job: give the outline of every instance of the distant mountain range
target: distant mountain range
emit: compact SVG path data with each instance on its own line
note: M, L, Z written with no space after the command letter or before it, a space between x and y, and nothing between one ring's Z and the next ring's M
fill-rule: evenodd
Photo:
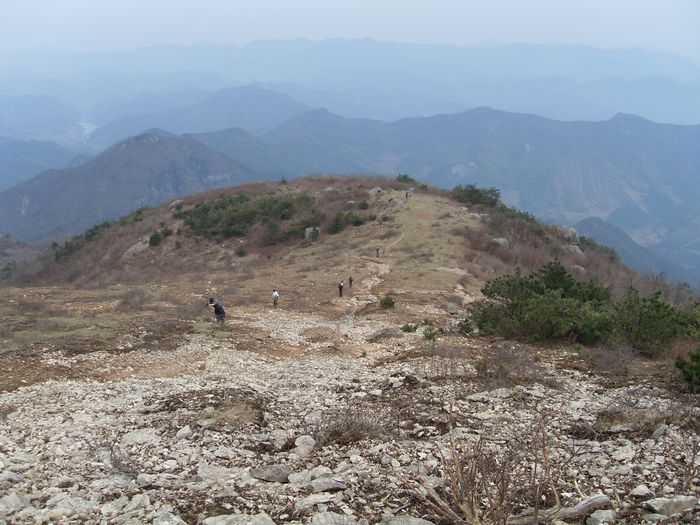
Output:
M269 131L292 117L308 110L307 106L285 95L251 86L222 90L196 104L161 113L142 114L115 120L97 129L90 135L89 141L93 146L104 147L148 129L162 129L176 134L205 132L232 127L241 127L253 132Z
M639 115L658 122L693 124L700 122L700 66L676 56L640 50L610 50L583 46L513 45L471 47L383 42L368 39L311 41L302 39L291 41L257 41L244 46L160 46L117 53L82 53L78 55L0 56L0 135L18 139L50 140L78 148L85 140L99 149L149 128L167 129L177 133L205 132L236 126L258 133L280 124L281 120L260 122L242 115L226 119L226 101L208 104L205 100L232 86L254 86L290 97L307 109L324 107L344 117L392 121L403 118L452 113L483 106L565 120L605 120L620 112Z
M0 136L17 140L33 140L58 142L64 144L71 144L79 141L83 135L83 130L79 113L57 99L47 96L23 95L19 96L0 96Z
M47 169L54 168L61 168L69 165L77 155L75 151L51 142L31 141L23 141L0 137L0 191L31 177Z
M10 232L14 237L25 240L42 239L77 233L103 221L124 215L137 208L161 203L173 197L212 188L241 184L257 176L247 168L215 152L203 144L190 138L174 136L163 132L148 132L126 140L113 146L93 160L74 168L46 171L28 181L0 193L0 231Z
M591 217L578 222L574 225L580 234L594 240L600 244L614 248L624 263L641 273L657 275L663 274L666 280L671 281L693 283L700 283L700 270L684 267L662 253L658 253L652 249L640 245L622 230L602 219Z
M589 217L599 217L628 233L638 244L666 251L683 270L699 269L700 240L700 126L662 125L630 115L620 115L603 122L567 122L482 108L459 113L387 122L344 118L321 109L298 114L272 130L257 136L239 128L179 137L148 134L117 145L78 168L45 174L0 194L0 229L20 238L35 238L75 231L140 206L160 202L179 194L262 178L291 177L314 173L406 173L435 185L448 188L465 183L499 187L506 202L549 221L572 224ZM65 214L68 208L80 209L83 202L94 211L79 218ZM40 215L27 222L30 208ZM187 183L177 182L185 171ZM221 176L210 179L207 173L217 173ZM95 206L103 200L110 205Z

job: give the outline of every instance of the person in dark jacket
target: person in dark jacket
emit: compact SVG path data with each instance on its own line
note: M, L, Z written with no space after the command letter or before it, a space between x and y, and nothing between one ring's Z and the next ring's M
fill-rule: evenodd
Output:
M225 323L225 311L223 307L217 299L216 301L213 297L209 299L208 307L212 307L217 321L223 324Z
M348 281L349 285L349 288L352 288L353 284L353 278L354 277L350 276Z
M343 297L344 282L341 280L339 284L338 283L339 297Z

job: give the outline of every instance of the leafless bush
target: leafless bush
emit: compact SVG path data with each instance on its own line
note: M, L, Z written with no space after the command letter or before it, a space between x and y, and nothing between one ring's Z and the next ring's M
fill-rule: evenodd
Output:
M145 306L151 299L150 295L142 289L138 288L132 288L121 297L116 307L117 310L123 312L129 312L135 310L143 310Z
M632 361L638 358L638 352L629 346L621 344L617 345L605 346L591 349L589 353L591 363L597 370L608 373L611 373L617 376L629 374L629 366Z
M672 461L678 465L682 477L684 490L692 490L694 485L697 484L700 477L700 435L696 432L676 436L674 446L675 452L672 456Z
M556 386L555 382L547 375L545 369L540 363L535 350L526 345L511 345L507 343L498 345L487 350L483 357L474 364L478 379L492 385L505 387L536 382L544 383L550 386Z
M388 410L374 406L370 407L359 404L350 404L340 409L327 413L315 429L313 433L316 440L321 446L332 444L345 445L369 439L376 439L383 440L390 439L398 434L398 423Z
M415 491L416 495L437 515L455 525L504 524L522 505L522 492L533 492L530 475L525 464L525 455L519 443L507 442L494 443L481 438L473 444L458 444L452 438L449 456L442 461L442 486L434 487L425 480L420 481L421 488Z
M17 300L16 306L17 310L21 313L25 313L29 314L34 313L45 313L50 311L51 307L47 303L40 301L24 299Z
M463 378L472 377L471 356L462 348L440 345L436 345L425 350L426 355L429 356L428 365L428 373L430 377L437 378Z

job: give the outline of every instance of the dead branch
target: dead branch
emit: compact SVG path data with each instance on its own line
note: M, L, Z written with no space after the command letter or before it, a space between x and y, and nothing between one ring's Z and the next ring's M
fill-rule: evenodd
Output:
M541 511L537 517L533 516L534 509L525 512L508 520L506 525L530 525L536 523L535 519L542 522L550 521L556 518L564 520L586 516L596 510L609 507L611 503L610 497L600 494L587 497L572 507L555 507L547 510Z

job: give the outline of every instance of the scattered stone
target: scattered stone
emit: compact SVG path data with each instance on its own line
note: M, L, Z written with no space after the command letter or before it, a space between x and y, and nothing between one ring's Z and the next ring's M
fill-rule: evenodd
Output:
M321 477L311 481L310 486L311 491L315 493L320 492L331 492L345 490L346 486L343 482L336 480L330 477Z
M652 439L657 440L663 436L664 435L665 435L669 427L666 424L662 423L656 428L652 434Z
M324 477L330 477L333 475L333 471L329 468L325 466L321 465L320 466L314 467L309 473L311 479L313 480Z
M190 437L193 433L193 432L189 425L187 425L178 430L178 431L175 436L177 441Z
M315 513L310 522L311 525L356 525L357 521L353 517L330 512Z
M270 482L274 482L285 483L289 482L289 477L292 472L291 469L284 465L272 465L251 469L249 473L254 478Z
M433 522L426 520L421 518L404 515L405 516L398 516L388 517L382 520L382 523L386 525L433 525Z
M202 521L202 525L275 525L273 520L265 513L260 513L255 515L241 514L221 515L207 518Z
M680 495L672 498L657 498L644 502L645 505L656 513L669 516L691 510L698 504L698 498L694 496L684 496Z
M630 495L634 497L648 497L654 494L645 484L640 484L630 491Z
M621 462L625 462L631 460L635 457L636 452L634 448L630 445L626 445L621 447L614 451L611 455L614 459Z
M617 512L613 510L595 510L586 520L586 525L606 525L615 523Z
M668 516L662 515L663 514L649 513L651 514L646 514L642 515L642 521L646 523L653 523L651 524L662 522L668 519Z
M151 444L155 443L158 439L155 429L149 428L142 428L126 433L121 439L121 444L124 446L136 445Z
M170 512L164 512L158 514L153 520L152 525L187 525L185 521L180 517L175 515Z
M317 494L313 494L298 500L295 503L295 509L299 511L305 510L313 507L319 504L326 503L333 500L334 496L328 493L319 493Z
M30 505L29 499L25 496L16 491L11 491L10 493L0 498L0 516L25 508Z

